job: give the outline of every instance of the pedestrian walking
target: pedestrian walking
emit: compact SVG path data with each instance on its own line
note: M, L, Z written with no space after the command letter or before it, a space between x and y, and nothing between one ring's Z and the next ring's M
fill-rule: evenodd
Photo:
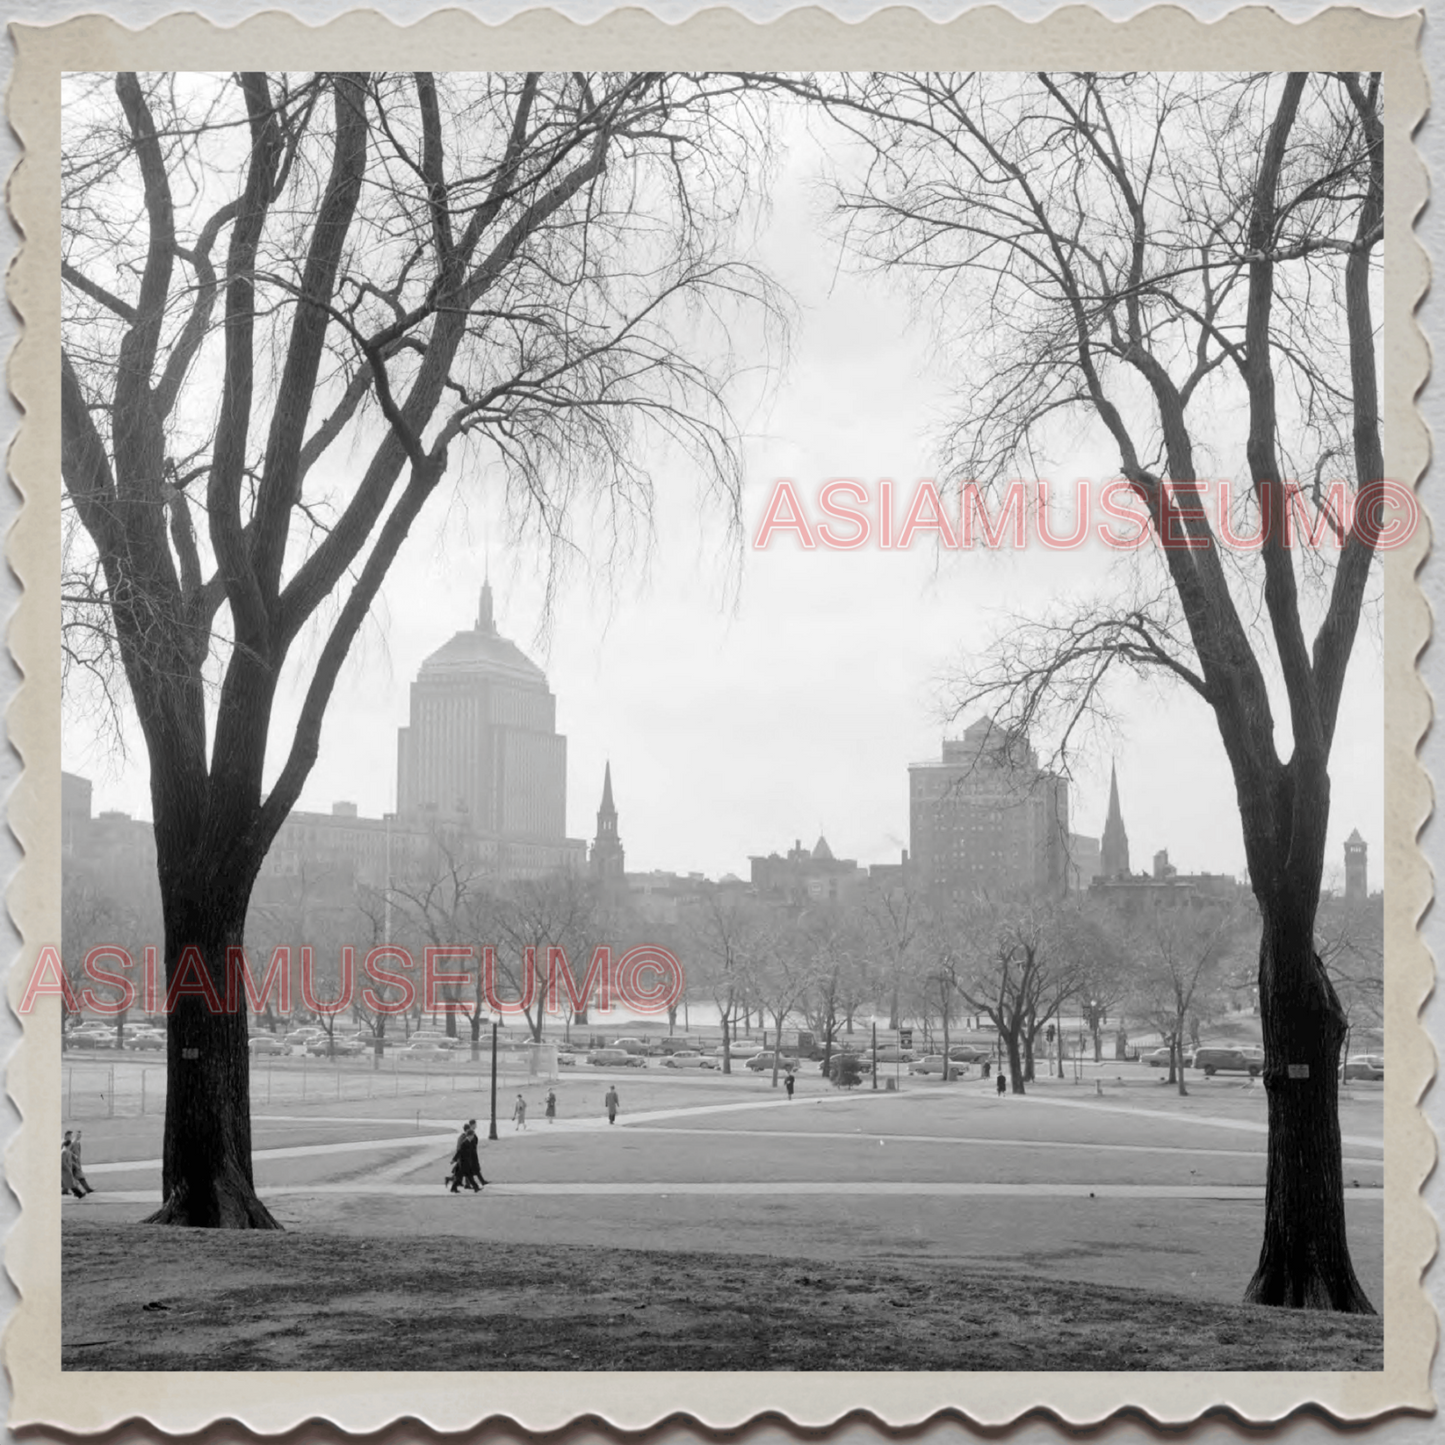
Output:
M86 1195L95 1192L84 1175L81 1156L81 1143L82 1131L78 1129L74 1131L71 1143L71 1164L74 1181Z
M475 1120L469 1120L464 1126L452 1159L452 1172L447 1181L451 1192L457 1193L462 1185L477 1193L487 1182L482 1176L479 1160L479 1141L476 1132Z
M795 1080L793 1073L789 1071L785 1074L784 1085L788 1098L791 1100L794 1094Z
M513 1112L514 1132L526 1128L526 1116L527 1106L523 1095L518 1093Z
M609 1125L614 1124L620 1107L620 1100L615 1085L609 1087L603 1101L607 1111Z
M549 1125L555 1121L557 1110L557 1106L555 1090L549 1088L545 1103L545 1117Z
M67 1131L64 1136L61 1157L61 1184L62 1194L68 1193L79 1199L84 1197L84 1193L76 1183L73 1170L72 1135Z
M1007 1079L1001 1068L997 1074L996 1087L997 1096L1002 1097L1005 1093L1007 1089Z

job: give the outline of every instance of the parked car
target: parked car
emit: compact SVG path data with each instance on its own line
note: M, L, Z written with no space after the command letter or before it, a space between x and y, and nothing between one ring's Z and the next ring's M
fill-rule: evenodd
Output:
M664 1057L662 1061L663 1067L674 1068L707 1068L713 1066L713 1061L696 1050L678 1050Z
M399 1057L404 1059L431 1060L441 1059L447 1056L448 1051L435 1043L423 1041L411 1044L399 1050Z
M1219 1072L1234 1072L1247 1073L1252 1077L1258 1076L1264 1068L1264 1051L1256 1046L1200 1046L1194 1053L1192 1066L1203 1071L1207 1077Z
M322 1036L310 1041L306 1046L307 1055L319 1057L340 1056L354 1056L362 1053L364 1045L358 1039L346 1037L336 1037L334 1041Z
M775 1051L763 1051L746 1060L746 1068L753 1072L770 1071L774 1068ZM779 1068L785 1072L792 1072L796 1069L797 1061L795 1057L782 1054L779 1058Z
M949 1060L955 1063L978 1064L993 1060L996 1051L990 1046L982 1044L962 1044L951 1046L948 1051Z
M253 1035L248 1042L250 1050L254 1056L271 1055L288 1055L291 1051L291 1047L283 1038L268 1033Z
M1351 1056L1344 1065L1343 1075L1346 1080L1356 1079L1382 1081L1384 1077L1384 1060L1382 1056L1359 1054Z
M431 1044L442 1050L450 1050L463 1047L464 1042L462 1038L439 1032L428 1031L415 1031L411 1037L411 1042Z
M915 1056L911 1049L902 1049L895 1045L887 1045L878 1047L877 1054L878 1062L911 1062Z
M712 1056L719 1061L723 1059L727 1051L731 1056L734 1061L744 1060L762 1050L762 1045L759 1041L745 1040L732 1040L725 1050L721 1044L712 1051Z
M573 1053L569 1051L565 1052L559 1049L556 1056L556 1060L559 1066L574 1067L578 1057Z
M649 1046L643 1039L632 1037L613 1039L608 1047L615 1050L622 1050L628 1054L639 1055L644 1055L648 1052Z
M320 1027L308 1026L291 1031L284 1036L284 1040L288 1045L304 1047L312 1038L324 1036L324 1032Z
M909 1063L909 1074L942 1074L948 1069L956 1070L961 1066L959 1061L950 1057L946 1062L942 1055L931 1055Z
M662 1039L657 1047L663 1054L674 1054L680 1052L701 1052L699 1040L682 1036L673 1036Z
M73 1030L65 1037L65 1043L70 1047L80 1049L112 1049L115 1045L114 1029L97 1026L88 1026Z
M587 1062L597 1067L646 1067L646 1060L643 1055L629 1052L623 1048L609 1047L597 1050L588 1056Z
M1168 1068L1170 1058L1170 1048L1163 1046L1140 1056L1140 1061L1145 1063L1152 1067ZM1189 1050L1185 1050L1182 1056L1182 1067L1192 1067L1193 1059L1193 1053Z

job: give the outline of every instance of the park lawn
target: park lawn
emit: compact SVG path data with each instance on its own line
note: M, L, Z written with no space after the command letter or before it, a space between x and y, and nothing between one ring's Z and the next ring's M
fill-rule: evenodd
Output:
M62 1364L66 1370L1230 1370L1372 1371L1384 1366L1381 1319L1276 1310L923 1264L783 1262L774 1257L565 1247L550 1243L480 1247L474 1239L430 1235L411 1243L319 1233L231 1233L66 1220L63 1233Z

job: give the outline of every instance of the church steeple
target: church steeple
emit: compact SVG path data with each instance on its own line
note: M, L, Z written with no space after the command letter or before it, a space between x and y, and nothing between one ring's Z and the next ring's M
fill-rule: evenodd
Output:
M485 579L481 589L477 620L476 631L491 635L496 635L496 628L494 619L492 590L490 586L489 579Z
M1126 877L1130 874L1128 843L1119 800L1116 770L1111 762L1111 780L1108 813L1101 840L1100 859L1100 873L1104 879Z
M625 879L624 852L618 833L618 815L613 799L609 760L605 766L602 799L597 814L597 830L591 853L591 869L594 877L606 883L622 885Z

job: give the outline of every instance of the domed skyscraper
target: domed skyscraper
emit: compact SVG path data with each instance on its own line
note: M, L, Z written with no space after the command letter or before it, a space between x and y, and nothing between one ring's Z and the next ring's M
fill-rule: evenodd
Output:
M566 838L566 738L556 731L556 702L541 668L496 629L491 584L483 582L475 627L459 632L424 661L410 691L410 725L399 729L397 811L403 825L434 820L507 846L508 858L496 860L504 872L559 866L585 866L586 843Z

